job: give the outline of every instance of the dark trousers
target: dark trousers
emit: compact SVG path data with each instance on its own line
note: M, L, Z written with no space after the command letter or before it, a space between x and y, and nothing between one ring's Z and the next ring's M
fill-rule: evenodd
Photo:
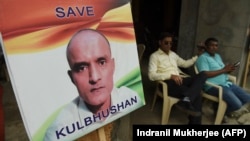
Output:
M189 77L183 78L183 82L182 85L177 85L174 80L165 80L165 81L168 85L168 94L171 96L179 98L189 97L191 102L191 103L196 110L202 112L202 98L201 91L203 87L207 77L206 77L205 73L202 72L198 74L191 77ZM194 124L197 123L197 124L201 123L201 117L195 117L189 116L189 120L190 124Z

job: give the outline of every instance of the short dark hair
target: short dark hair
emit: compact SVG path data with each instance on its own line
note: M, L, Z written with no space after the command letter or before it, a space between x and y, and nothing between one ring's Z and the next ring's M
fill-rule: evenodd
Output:
M160 32L159 39L160 40L162 40L167 37L172 37L170 38L174 39L174 35L172 33L168 32L162 32L161 34Z
M208 46L210 42L218 42L218 39L214 37L210 37L206 39L205 42L205 46Z

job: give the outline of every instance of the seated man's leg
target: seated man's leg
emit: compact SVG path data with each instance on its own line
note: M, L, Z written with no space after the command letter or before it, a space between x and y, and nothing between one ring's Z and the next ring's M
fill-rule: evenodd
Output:
M240 87L238 85L234 85L234 83L230 88L234 93L241 101L243 105L249 103L250 103L250 94L248 93Z
M195 97L200 97L201 95L200 96L201 91L204 86L205 82L207 78L204 72L202 72L192 77L188 77L184 79L183 80L183 85L187 86L188 88L187 90L183 92L184 95L189 97L191 101L193 101L197 98Z
M182 93L183 93L184 96L185 94L184 101L183 103L181 100L180 102L176 104L176 106L185 105L197 113L199 112L199 114L190 114L189 120L190 118L189 124L201 124L201 115L202 109L201 111L202 103L202 98L201 91L203 87L207 77L206 77L205 73L201 72L193 77L188 77L183 79L183 85L186 86ZM186 103L186 104L182 104L185 102ZM190 100L186 100L187 99L188 99ZM181 108L180 106L179 108Z
M200 111L201 113L201 107L202 105L201 100L202 98L201 91L205 83L207 77L206 76L203 72L196 75L193 77L188 77L183 79L183 86L181 87L182 91L182 93L185 97L184 100L185 102L187 98L189 103L190 101L196 111Z
M194 108L201 112L202 110L202 96L200 95L201 96L197 96L192 103ZM191 116L190 114L189 119L189 123L187 123L191 125L194 124L201 124L202 120L202 115L198 116Z
M170 96L176 97L182 99L182 100L177 103L176 106L178 108L184 112L185 112L190 115L195 116L200 116L201 114L201 109L200 111L197 107L201 108L201 105L198 105L194 107L192 102L193 102L194 98L195 99L197 98L195 97L194 96L191 102L190 98L186 95L183 94L190 88L188 86L184 85L178 85L172 80L166 80L168 81L164 81L168 84L168 91ZM200 99L201 98L200 93L196 96Z
M227 103L227 107L226 114L230 116L231 117L236 117L236 118L240 116L242 113L243 115L244 109L241 109L243 105L241 101L230 88L224 86L223 89L223 94L222 92L223 98L223 100ZM207 90L207 93L215 96L218 96L218 89L214 88L209 88L211 89ZM235 115L233 116L230 115Z

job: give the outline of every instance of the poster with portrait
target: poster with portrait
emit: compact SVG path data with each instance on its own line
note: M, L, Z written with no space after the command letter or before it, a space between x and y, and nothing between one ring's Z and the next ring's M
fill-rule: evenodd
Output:
M39 141L50 141L73 140L83 136L145 105L145 100L143 90L136 42L130 4L130 0L54 0L50 1L38 0L1 0L0 5L0 37L5 58L11 82L18 104L25 127L30 140ZM77 32L86 29L97 32L99 37L105 39L106 41L99 44L99 48L105 46L110 47L111 57L107 54L94 60L89 59L97 56L88 53L84 53L92 49L99 43L99 38L95 40L91 37L94 37L96 33L91 34L90 39L79 39L79 46L81 47L87 44L94 47L77 52L86 54L77 56L88 56L86 60L78 60L74 55L67 47L74 44L69 42ZM108 108L100 111L97 110L102 103L96 105L88 102L83 95L87 93L81 91L86 87L91 87L82 91L94 92L96 96L101 95L107 84L113 85L112 90L107 98L109 101ZM107 64L113 60L114 71L111 71L110 77L101 75ZM85 82L80 89L76 86L83 81ZM85 78L78 81L77 76L84 76ZM106 83L98 84L104 77ZM96 109L95 114L91 109ZM94 76L97 80L94 83Z

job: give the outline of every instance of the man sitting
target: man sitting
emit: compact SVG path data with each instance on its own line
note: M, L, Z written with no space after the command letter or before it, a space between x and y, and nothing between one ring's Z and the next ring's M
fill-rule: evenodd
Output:
M171 96L182 99L176 104L176 107L185 112L189 115L189 124L201 124L201 111L202 103L201 90L206 80L206 76L204 73L200 73L192 77L184 76L180 71L179 67L187 68L193 65L197 59L198 56L195 56L190 59L186 60L183 59L174 52L170 50L173 44L173 35L168 33L164 32L160 34L159 43L159 49L151 54L149 60L148 73L149 79L153 81L161 80L167 83L168 87L168 94Z

